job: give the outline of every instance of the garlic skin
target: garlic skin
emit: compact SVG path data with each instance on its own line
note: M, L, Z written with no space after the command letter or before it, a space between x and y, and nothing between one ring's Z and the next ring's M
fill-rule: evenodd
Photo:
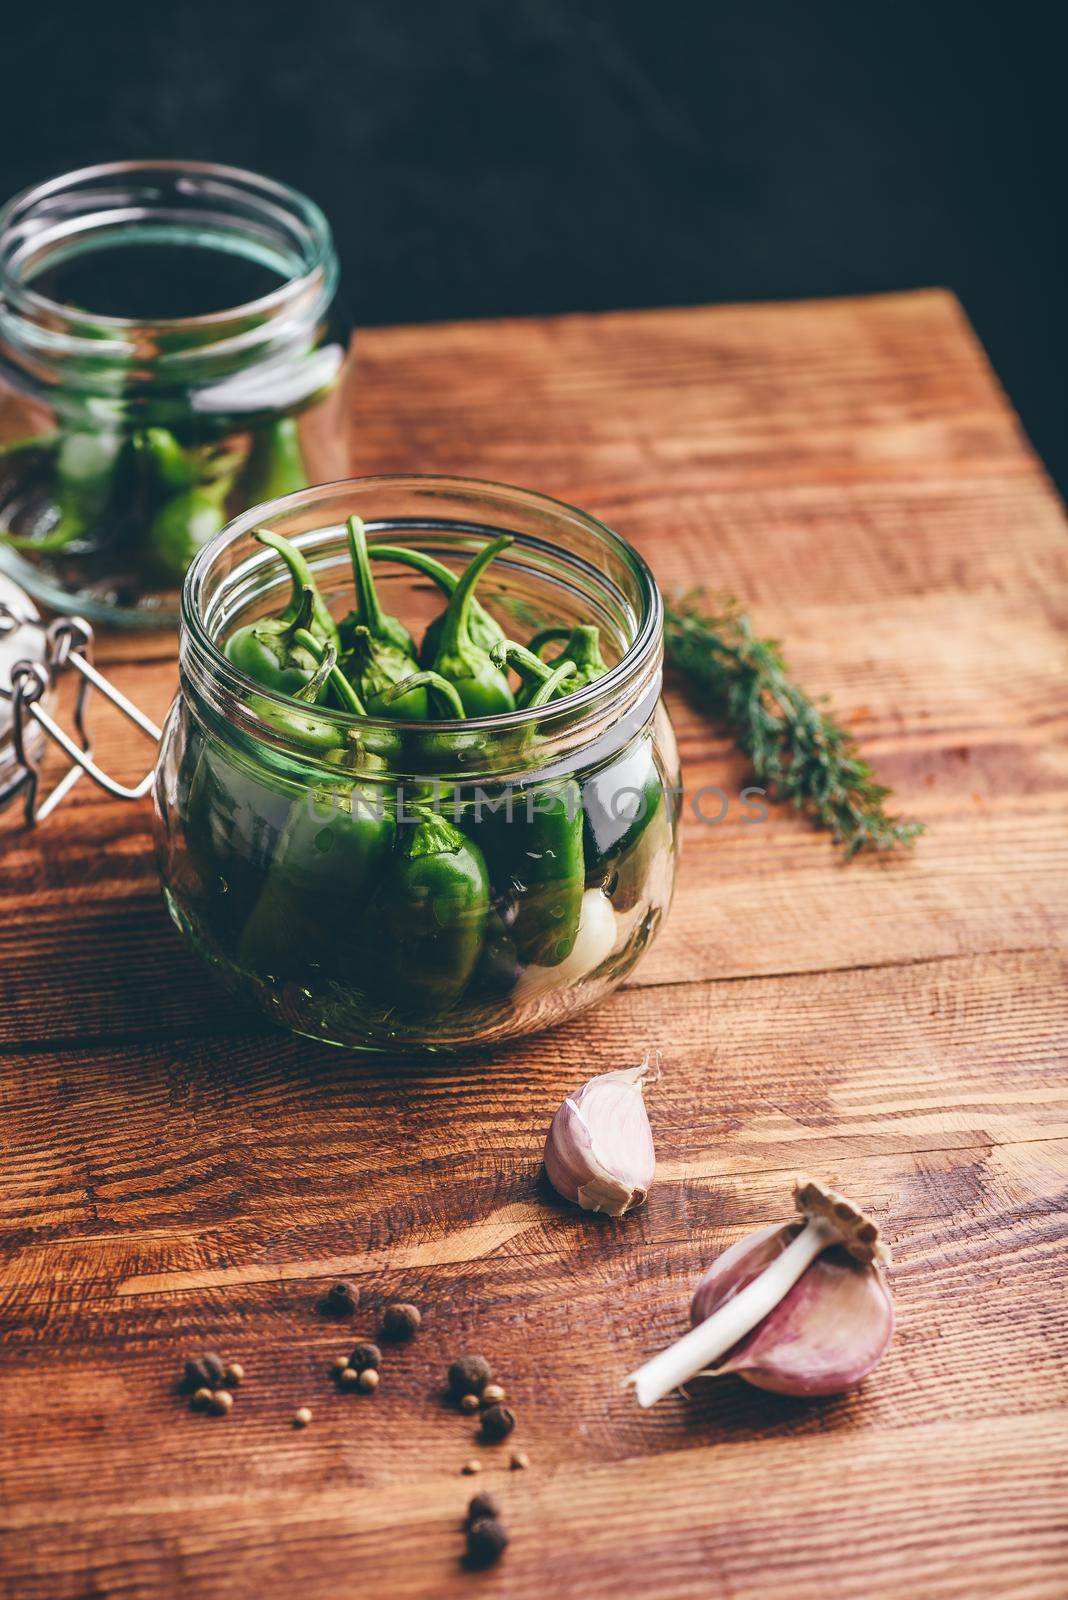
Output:
M880 1268L861 1264L840 1247L820 1254L771 1312L721 1358L698 1375L717 1376L733 1373L752 1385L779 1393L803 1396L835 1395L860 1383L879 1362L891 1343L895 1323L893 1303ZM691 1323L698 1325L763 1271L801 1231L801 1223L763 1228L745 1237L717 1258L696 1289L691 1306Z
M655 1151L644 1099L644 1083L659 1078L659 1067L651 1068L648 1057L637 1067L606 1072L590 1080L557 1110L547 1134L544 1157L547 1176L559 1195L583 1208L618 1218L645 1201L655 1175Z

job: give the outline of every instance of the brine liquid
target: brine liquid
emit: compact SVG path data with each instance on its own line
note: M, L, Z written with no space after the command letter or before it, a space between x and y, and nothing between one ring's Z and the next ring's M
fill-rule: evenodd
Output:
M231 310L274 291L286 281L285 276L262 261L195 241L158 243L112 241L108 246L90 249L48 266L31 280L32 289L50 299L95 315L145 322L198 317Z

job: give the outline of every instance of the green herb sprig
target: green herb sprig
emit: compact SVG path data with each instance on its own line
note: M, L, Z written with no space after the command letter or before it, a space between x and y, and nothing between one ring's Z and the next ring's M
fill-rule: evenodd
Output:
M708 711L725 721L738 745L750 757L756 777L773 799L794 803L816 826L830 829L848 860L862 850L885 851L912 845L924 826L889 815L884 804L892 792L875 780L870 765L860 757L853 736L790 678L778 642L756 636L749 618L736 601L726 597L713 608L700 589L666 610L665 643L669 659L698 687Z

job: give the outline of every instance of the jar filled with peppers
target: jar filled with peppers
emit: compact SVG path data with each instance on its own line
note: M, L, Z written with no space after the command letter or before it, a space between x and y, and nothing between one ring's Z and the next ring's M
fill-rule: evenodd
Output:
M589 1005L620 982L652 941L670 904L675 871L678 755L661 697L663 609L648 566L620 537L578 510L521 490L457 479L381 478L334 484L286 497L241 516L193 563L183 591L180 692L167 721L156 777L157 838L165 896L174 921L227 984L288 1028L329 1042L375 1049L454 1049L547 1027Z
M0 566L40 600L98 621L173 626L179 588L190 561L237 512L260 502L348 471L345 419L351 330L338 300L338 269L330 228L316 205L291 189L255 174L204 163L120 162L84 169L27 190L0 210Z

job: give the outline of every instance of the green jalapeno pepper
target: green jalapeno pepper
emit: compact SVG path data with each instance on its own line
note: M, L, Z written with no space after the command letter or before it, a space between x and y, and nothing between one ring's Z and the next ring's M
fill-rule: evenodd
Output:
M601 654L599 629L595 624L577 624L572 628L545 628L532 638L528 647L531 652L543 659L545 645L563 639L565 648L547 664L554 667L569 660L576 666L576 675L568 682L567 693L573 693L605 675L609 669Z
M88 536L111 502L118 472L128 441L118 432L105 428L98 431L67 432L59 440L55 456L55 488L58 519L48 532L39 538L5 534L5 541L14 548L33 553L45 553L63 549Z
M156 580L172 584L180 583L195 556L226 524L225 504L231 481L225 478L209 484L197 484L179 492L162 504L150 521L146 536L145 551L145 567Z
M361 624L353 629L345 666L346 674L366 704L367 714L373 717L393 716L406 720L425 720L428 713L428 702L425 687L412 682L415 664L409 656L375 639L367 628ZM403 690L398 694L391 693L399 684Z
M364 918L372 894L393 850L396 824L375 789L339 777L336 784L310 788L293 803L272 858L267 879L241 934L237 959L264 978L295 979L315 969L333 971L339 929ZM345 972L346 982L359 984L359 973Z
M472 717L489 716L515 710L515 700L506 675L494 663L490 655L471 635L470 612L475 586L486 567L500 552L514 542L510 536L504 535L489 543L472 561L459 578L444 614L433 670L455 685L467 716Z
M663 784L654 759L651 733L645 733L609 764L586 779L582 787L585 822L585 848L588 880L591 884L604 882L618 859L631 850L665 805Z
M176 492L191 488L200 481L202 475L198 469L193 455L182 447L169 429L157 426L147 428L135 437L136 447L145 453L157 479L166 489Z
M395 1010L425 1015L445 1013L462 994L479 962L490 904L489 879L481 849L443 816L416 808L414 818L399 828L398 844L381 882L373 916L379 939L382 990Z
M241 488L248 505L257 505L308 487L310 482L301 447L298 424L295 418L284 416L265 424L256 430L244 471Z
M576 780L567 778L544 783L516 786L493 802L477 802L472 829L483 843L495 891L507 899L514 898L517 911L508 933L521 963L543 967L558 965L570 954L578 934L585 883L581 789ZM576 668L570 661L550 670L531 703L534 710L547 703Z
M367 548L372 559L388 560L411 567L433 580L446 595L452 596L460 577L443 563L428 554L402 546L374 543ZM495 644L505 639L505 633L474 595L470 601L469 626L471 639L487 651ZM419 649L419 663L425 667L431 667L437 653L444 617L443 612L428 625Z
M303 690L321 665L321 655L308 648L308 640L315 642L310 630L314 609L314 598L310 587L300 589L296 612L290 616L291 606L279 617L269 617L240 628L226 642L223 653L228 661L257 682L281 694L294 695Z
M415 663L416 649L411 635L398 618L389 615L382 610L371 570L363 521L353 514L348 520L348 540L354 579L356 606L341 622L340 633L346 654L350 648L353 635L358 626L365 626L375 640L390 647Z

